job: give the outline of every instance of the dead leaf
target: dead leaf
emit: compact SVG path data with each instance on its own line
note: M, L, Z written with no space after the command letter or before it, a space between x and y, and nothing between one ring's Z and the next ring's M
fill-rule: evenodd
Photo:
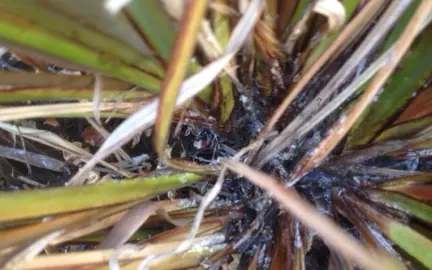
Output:
M60 125L60 123L58 122L56 118L47 118L44 122L44 123L42 124L51 126L54 127L59 127Z
M83 132L82 135L84 139L85 142L88 143L93 146L100 146L102 143L104 139L102 135L92 127L86 127Z

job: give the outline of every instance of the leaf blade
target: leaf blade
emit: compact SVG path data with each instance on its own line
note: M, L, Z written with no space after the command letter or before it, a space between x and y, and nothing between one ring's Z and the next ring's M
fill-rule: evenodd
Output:
M82 45L59 36L55 35L20 18L0 10L1 17L0 22L0 39L34 49L69 61L73 63L111 75L119 79L138 85L155 92L159 91L159 79L149 75L133 67L124 64L111 56L105 56L99 52L90 49Z
M0 218L0 222L10 220L14 220L32 217L56 214L75 211L120 203L141 199L149 198L163 192L196 182L203 178L198 175L190 173L183 173L181 174L175 174L159 176L138 178L131 180L124 180L120 182L107 182L95 185L90 185L74 187L51 188L47 189L16 192L2 192L0 198L0 203L2 206L2 214ZM20 212L15 210L20 208Z

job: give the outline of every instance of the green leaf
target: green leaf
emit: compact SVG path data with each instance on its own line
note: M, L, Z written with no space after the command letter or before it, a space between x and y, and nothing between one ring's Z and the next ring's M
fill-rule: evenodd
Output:
M393 45L395 41L399 39L399 38L406 26L410 21L413 15L422 1L420 0L413 0L412 2L406 10L404 14L402 15L393 29L393 30L389 35L385 41L383 46L382 51L384 51L388 49Z
M108 233L104 232L100 232L89 235L87 235L75 240L70 241L72 242L81 243L89 243L96 244L102 241L106 235ZM143 230L139 230L133 234L130 238L130 240L138 241L149 238L156 233L154 230L147 230L149 231Z
M403 195L393 192L368 191L367 193L369 198L374 201L385 205L388 207L396 209L401 211L411 216L413 216L432 224L432 207L426 204L419 201Z
M432 241L417 232L409 227L397 222L390 222L388 229L388 237L395 243L409 254L415 258L427 267L427 269L432 269Z
M36 0L30 0L36 2L57 13L66 14L69 18L78 19L84 24L98 31L116 39L139 51L144 55L151 55L151 51L142 39L139 33L137 33L135 28L128 20L125 15L121 13L114 16L105 8L106 0L94 0L90 1L86 0L76 0L72 1L68 0L46 0L42 1Z
M169 61L174 45L176 35L171 20L159 1L149 0L133 0L126 6L126 10L148 44L154 51L161 58L167 63Z
M432 125L432 116L412 121L407 122L397 125L391 127L383 131L374 141L374 143L392 140L401 139L407 139Z
M15 246L32 241L58 230L67 229L77 226L81 226L87 223L92 223L96 221L103 215L109 216L110 214L118 212L133 206L134 202L132 203L127 203L112 207L108 207L100 209L94 209L72 213L53 218L48 221L41 220L41 222L25 226L17 226L12 229L0 231L0 250L11 246Z
M300 21L300 20L304 14L310 2L309 0L299 0L297 3L294 14L290 22L290 26L293 27L294 27L297 22Z
M225 123L229 118L233 109L234 109L235 103L233 92L232 84L230 79L228 77L224 77L220 79L220 83L222 90L222 103L220 109L220 119L221 123Z
M106 55L99 51L87 47L81 44L48 31L30 22L24 18L18 17L3 10L0 10L0 39L5 40L7 44L17 45L21 47L34 49L41 53L55 56L67 60L72 63L105 73L117 78L140 86L151 91L158 92L160 80L143 72L137 68L125 64L119 59L110 55Z
M112 56L117 57L127 64L139 67L151 73L163 76L163 70L151 56L150 58L150 53L146 56L135 49L130 47L122 42L97 31L93 28L89 27L80 20L69 18L65 15L58 12L47 9L41 2L24 0L6 0L0 2L0 7L13 13L18 16L24 17L34 23L48 30L61 36Z
M383 233L391 240L409 254L425 265L428 269L432 269L432 253L429 251L432 250L432 243L430 240L411 228L392 219L387 215L380 212L370 203L366 202L350 192L349 192L345 198L347 199L357 207L356 212L360 212L364 217L374 222Z
M92 99L94 92L94 87L95 75L67 75L55 73L41 73L0 71L0 84L10 86L10 88L5 88L0 90L0 102L37 101L62 100L73 100ZM143 98L151 94L139 88L133 91L127 91L133 88L133 85L113 78L106 77L102 77L103 79L101 95L104 100L126 100L134 98Z
M22 88L16 89L0 90L0 102L4 102L37 101L70 100L74 100L91 99L94 93L94 89L62 88ZM123 90L103 90L102 95L103 99L109 99L113 100L118 99L123 99L127 100L133 98L142 98L148 95L148 92L140 91L136 91L126 92Z
M69 187L51 188L44 189L13 192L4 192L0 193L0 201L1 209L0 222L42 216L51 215L105 206L136 200L149 198L162 193L199 181L203 178L197 174L187 173L177 173L174 174L141 178L103 183L99 184Z
M418 90L422 85L424 81L432 73L432 50L430 50L430 45L432 41L432 27L428 27L424 32L420 34L412 48L402 61L400 69L395 72L379 96L378 100L370 105L352 131L348 139L347 146L348 148L369 143L386 124L390 121L392 116L398 112L411 98L414 92ZM405 13L402 19L398 23L386 42L384 50L393 43L392 41L399 37L400 33L404 27L409 13Z

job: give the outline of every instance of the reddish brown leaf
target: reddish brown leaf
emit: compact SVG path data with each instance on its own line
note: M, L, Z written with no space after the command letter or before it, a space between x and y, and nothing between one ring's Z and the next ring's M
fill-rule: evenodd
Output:
M48 65L44 60L30 57L25 55L21 53L17 53L13 51L10 51L15 54L15 56L21 60L21 61L42 71L47 71L48 69Z
M83 137L85 142L88 143L93 146L98 146L102 144L104 138L103 138L101 134L92 127L88 127L86 128L85 128L82 134Z
M379 186L380 189L401 193L414 198L421 200L432 200L432 175L428 174L419 175L400 178L394 179L390 181L384 183Z
M397 124L421 118L428 115L432 114L432 106L429 105L432 104L432 87L431 87L419 94L408 106L397 119L393 124Z
M420 200L432 200L432 185L417 185L415 186L400 186L388 187L385 189L398 192Z
M280 1L279 5L280 13L279 11L279 16L277 18L277 35L281 37L284 33L286 27L291 18L295 11L296 6L298 1L297 0L293 0L291 1Z
M282 213L277 220L278 222L276 230L276 235L275 239L274 252L272 257L271 270L286 269L291 269L292 259L292 235L290 231L290 225L293 218L287 213Z

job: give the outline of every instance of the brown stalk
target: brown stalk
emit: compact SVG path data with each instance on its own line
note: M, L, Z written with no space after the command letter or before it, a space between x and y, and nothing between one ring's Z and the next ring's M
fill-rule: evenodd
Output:
M9 52L13 54L19 59L23 62L30 66L34 67L36 70L46 72L49 70L48 67L48 63L44 62L44 61L39 59L35 59L31 57L27 56L23 54L18 53L14 53L13 50L9 50Z
M128 240L141 226L147 219L157 211L158 207L156 203L149 201L144 201L130 208L121 218L111 230L105 237L102 242L98 245L97 249L102 249L117 248L128 241Z
M390 152L393 152L401 149L405 147L408 142L404 141L387 141L389 142L380 143L364 149L354 150L330 160L326 165L333 166L338 166L352 164L359 164L364 161L375 157L384 155Z
M276 32L277 36L283 36L287 25L295 11L295 9L297 5L298 0L293 0L289 1L280 1L279 4L279 15L277 18L277 27Z
M292 189L287 189L270 176L252 169L248 166L242 163L226 159L223 159L223 162L229 169L246 177L252 182L268 192L280 203L283 208L289 211L292 215L300 220L304 224L315 231L328 245L336 250L341 254L350 258L366 269L393 269L394 265L389 258L382 257L378 259L377 254L367 250L356 240L345 232L332 222L329 218L319 214L308 202L298 195L298 193Z
M0 249L6 248L15 245L26 243L33 241L38 238L58 230L62 230L86 221L91 218L101 210L90 210L76 213L65 216L59 217L49 221L40 223L38 224L25 226L14 230L10 230L6 231L0 233Z
M170 242L165 242L145 245L144 247L137 250L134 249L120 250L117 255L115 250L111 249L100 250L82 251L66 253L61 253L44 256L37 256L31 261L27 261L22 265L21 269L71 269L69 268L76 269L81 266L90 266L94 267L98 265L106 265L112 256L116 255L119 262L125 261L138 260L159 252L169 250L176 247L179 243L178 241ZM201 237L194 240L192 244L199 244L205 241L213 240L215 243L224 241L225 237L220 234L213 234L215 235Z
M68 231L73 230L80 226L92 226L96 220L101 219L119 212L136 204L136 202L131 202L129 203L123 204L111 207L107 207L95 210L87 210L61 216L55 217L48 221L38 223L19 227L16 229L11 229L0 232L0 249L10 246L14 246L34 240L37 238L57 230L66 230L66 232L57 237L50 242L51 245L55 245L56 243L60 243L59 239L67 237L65 234L69 234Z
M96 218L91 222L87 224L81 224L82 226L71 230L66 232L62 235L54 240L49 244L56 245L74 240L79 238L107 228L112 226L118 222L127 212L129 208L135 205L140 202L132 202L116 207L117 208L112 208L101 216ZM185 208L189 205L194 206L194 202L187 202L183 205L181 200L168 200L164 201L159 201L156 203L159 208L164 210L165 212L169 212ZM147 220L150 221L151 217ZM152 217L158 217L157 215Z
M304 175L310 170L318 165L334 148L347 133L369 104L393 72L404 55L407 51L414 40L418 31L422 26L429 13L432 8L432 1L428 0L424 0L419 7L408 25L395 45L392 59L384 66L380 70L375 76L356 104L333 125L329 131L326 138L310 153L306 154L298 164L294 172L288 180L288 185L293 185Z
M197 238L202 236L211 234L219 230L228 223L241 217L241 215L237 213L232 215L230 214L224 216L216 217L210 217L204 220L200 225L196 234ZM176 241L184 241L188 236L190 230L193 224L189 224L184 227L180 227L167 231L160 233L157 235L148 239L138 242L141 244L151 244L149 243L156 244L161 242Z
M255 28L254 35L254 40L257 44L259 48L267 59L274 58L278 59L282 58L282 54L278 47L278 40L273 30L271 23L267 20L262 20L257 23Z
M72 242L77 239L80 242L79 238L92 234L96 232L101 231L112 226L118 222L125 214L128 210L124 210L117 213L107 216L103 217L88 224L83 224L79 227L66 232L49 243L54 246L68 242Z
M272 257L271 270L286 269L291 269L292 260L291 259L293 246L291 244L293 241L293 236L290 230L292 221L292 216L285 212L280 214L277 221L278 222L276 232L275 243L274 248L274 252Z
M156 121L155 128L154 144L156 150L160 156L165 156L164 152L173 113L174 113L177 96L184 78L186 76L188 63L194 51L196 41L196 37L199 31L201 22L207 8L207 1L200 1L196 0L189 3L181 20L179 33L177 35L175 45L169 63L168 69L162 85L162 90L160 94L160 102L158 108L158 121Z

